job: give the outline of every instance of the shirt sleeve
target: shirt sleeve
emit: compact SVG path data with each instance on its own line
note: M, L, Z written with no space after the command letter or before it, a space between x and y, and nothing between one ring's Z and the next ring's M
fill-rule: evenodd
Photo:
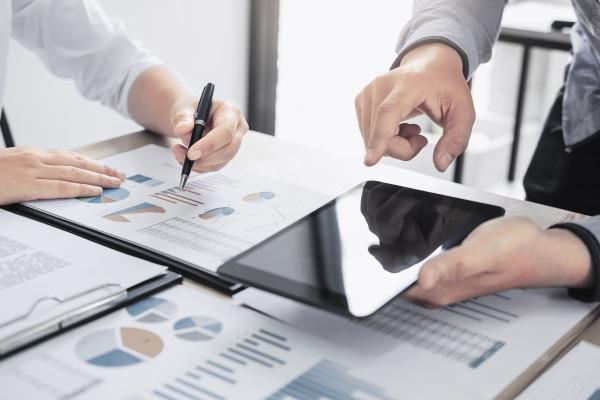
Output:
M143 71L152 66L161 64L161 61L128 37L121 23L108 17L94 0L12 0L13 16L12 35L16 40L35 53L52 73L59 77L72 79L83 96L111 107L129 118L127 102L129 92L134 81Z
M414 0L413 16L400 34L396 50L399 54L392 68L397 67L405 54L414 48L425 43L439 42L447 44L458 52L462 59L465 78L469 79L480 64L487 62L491 56L492 48L498 36L503 12L507 0Z
M593 217L587 217L579 221L555 225L551 228L559 228L568 230L577 236L586 246L590 254L592 265L593 284L590 288L570 289L569 294L573 297L579 300L589 302L600 300L600 215Z

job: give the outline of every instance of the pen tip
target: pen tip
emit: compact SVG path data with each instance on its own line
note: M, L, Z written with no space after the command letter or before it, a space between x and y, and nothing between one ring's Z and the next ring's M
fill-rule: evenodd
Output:
M188 175L182 175L180 181L179 189L182 190L183 190L186 184L188 177Z

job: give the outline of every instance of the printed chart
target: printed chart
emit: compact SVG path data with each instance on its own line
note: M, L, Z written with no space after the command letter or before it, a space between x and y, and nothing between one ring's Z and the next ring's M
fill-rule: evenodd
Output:
M77 355L84 361L95 366L108 367L123 367L141 363L147 359L153 358L160 354L163 348L163 341L159 336L149 331L142 329L130 327L124 327L119 329L106 329L95 332L81 339L77 344L75 350Z
M127 216L135 215L153 213L163 214L167 211L163 208L147 202L143 202L143 203L114 212L108 214L103 216L104 218L114 222L132 222Z
M158 186L164 183L165 182L160 181L160 180L145 176L141 174L137 174L127 178L127 180L141 184L145 185L146 186L153 187Z
M155 323L167 321L173 317L177 311L178 308L176 304L169 300L156 297L151 297L127 307L127 313L138 321L145 323Z
M191 317L187 317L179 320L175 323L173 328L176 336L182 339L193 341L203 341L212 339L223 330L222 323L210 317L198 316L193 316Z
M105 204L118 202L124 200L128 198L130 194L128 190L123 188L117 188L113 189L105 189L101 195L93 197L83 198L77 199L82 202L93 204Z

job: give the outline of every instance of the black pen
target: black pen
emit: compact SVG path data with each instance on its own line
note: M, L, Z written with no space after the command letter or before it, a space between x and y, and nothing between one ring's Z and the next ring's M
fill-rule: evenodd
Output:
M203 136L210 112L214 90L214 84L208 83L205 87L200 98L194 118L194 125L188 149L192 147L196 142L200 140ZM180 190L183 190L191 172L194 162L189 159L186 155L182 170L180 182Z

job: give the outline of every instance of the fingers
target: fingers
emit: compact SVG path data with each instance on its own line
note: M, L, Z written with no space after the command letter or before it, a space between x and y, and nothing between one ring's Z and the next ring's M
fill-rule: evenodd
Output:
M367 145L367 153L365 159L365 165L370 166L375 165L382 157L386 152L389 141L397 135L398 131L398 127L401 122L409 117L412 112L418 105L415 97L409 92L403 91L400 86L396 86L382 102L378 105L373 107L372 110L375 114L371 128L371 133Z
M412 124L401 124L398 136L392 137L388 143L386 154L395 158L406 161L411 159L417 155L428 143L427 139L421 135L421 129L418 125Z
M73 153L57 152L48 152L50 153L40 155L41 161L48 165L74 167L81 170L85 170L97 173L105 176L109 178L114 177L122 181L126 178L126 174L118 171L108 166L103 165L85 157Z
M42 200L47 199L68 198L87 197L91 197L99 195L102 193L102 188L97 186L63 181L59 180L50 180L40 179L36 181L36 192L33 198Z
M63 166L49 165L39 171L38 178L50 180L58 180L68 182L85 184L103 188L115 188L120 186L122 182L120 178L109 176L88 170L70 166Z
M475 119L475 113L471 96L469 94L461 96L455 103L453 103L447 111L443 123L443 133L434 150L434 163L437 169L442 172L446 170L453 160L466 150Z
M416 285L406 293L406 297L434 307L439 307L479 295L480 293L478 286L474 287L473 283L480 272L476 265L470 264L468 252L459 247L436 257L427 262L420 271L418 281Z

